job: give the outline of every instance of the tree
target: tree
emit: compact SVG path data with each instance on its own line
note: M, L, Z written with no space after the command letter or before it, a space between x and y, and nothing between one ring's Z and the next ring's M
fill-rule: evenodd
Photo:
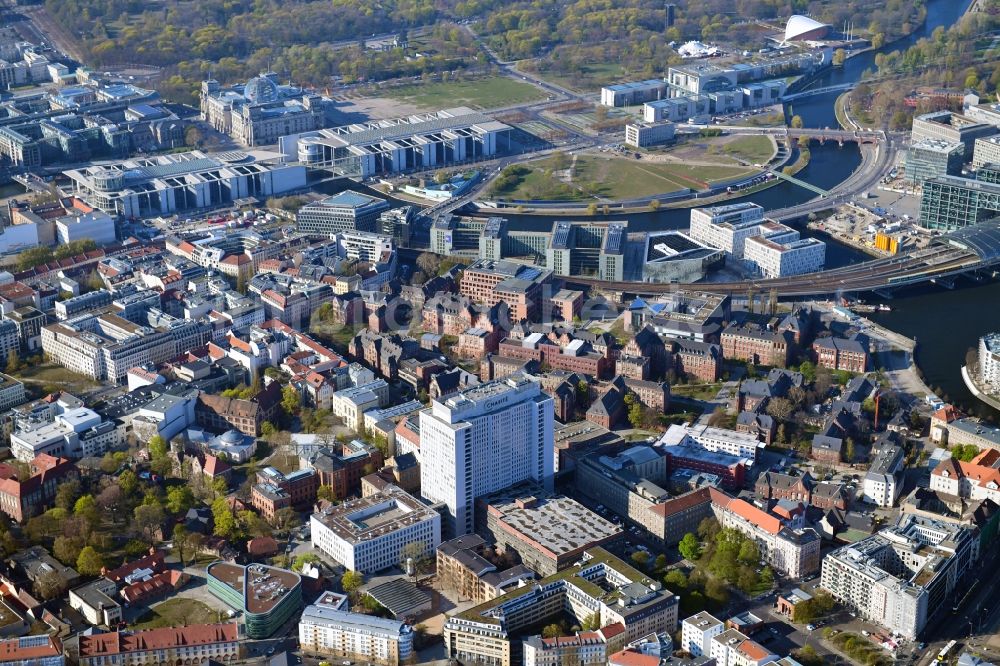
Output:
M7 359L6 370L7 374L15 374L22 369L21 359L17 350L12 350L8 355Z
M699 559L701 555L701 545L695 535L689 532L682 539L678 544L678 548L681 555L686 559L693 562Z
M655 572L659 573L665 570L668 564L667 556L661 553L655 558L653 567Z
M103 511L109 514L113 515L117 514L123 500L123 493L119 485L109 484L97 495L95 499L98 507Z
M73 511L74 516L82 518L91 526L95 525L99 522L100 518L95 499L92 495L87 494L82 496L76 500Z
M318 487L317 492L317 500L333 501L336 499L332 487L328 485L323 484Z
M174 552L176 552L181 563L182 567L186 566L186 556L190 554L189 543L190 531L181 523L176 523L172 532L172 538L174 546Z
M644 409L642 403L637 400L630 405L628 409L628 419L633 428L639 428L643 425L644 419Z
M233 541L239 533L240 527L231 507L224 496L219 496L213 501L212 506L214 525L214 534Z
M297 555L291 567L293 571L301 572L304 567L307 564L320 562L320 558L314 553L303 553L301 554Z
M771 416L779 422L786 422L790 419L794 412L794 406L791 401L786 398L773 398L769 400L766 409L767 414Z
M441 263L441 259L438 255L428 252L422 252L417 258L416 263L421 271L430 278L438 276Z
M832 66L842 66L846 60L846 53L843 48L839 48L834 51L832 59Z
M143 534L151 544L154 540L154 536L157 530L161 527L164 520L164 515L163 508L157 503L143 504L135 508L133 512L136 526L141 530Z
M688 589L688 580L682 569L672 569L666 573L663 579L665 586L672 592L679 595Z
M290 507L285 507L274 513L273 525L279 530L283 532L286 532L292 528L298 520L298 514Z
M74 508L75 503L80 496L81 490L81 485L79 481L75 479L71 479L60 484L57 489L55 500L55 506L64 509L68 511Z
M134 471L127 469L118 476L118 484L123 493L127 496L132 495L136 490L138 486L138 478Z
M180 485L169 488L167 492L166 507L170 513L177 515L187 512L194 504L194 495L189 485Z
M564 634L563 628L560 624L556 623L552 623L545 626L542 631L542 638L553 638L561 636Z
M104 566L103 558L99 552L91 546L86 546L81 550L76 563L77 570L82 574L90 576L100 574Z
M301 396L298 390L290 384L282 388L282 407L286 415L290 416L299 412L301 401Z
M816 377L816 368L815 364L809 361L804 361L799 367L799 371L803 376L806 383L809 384L815 381Z
M261 434L263 438L269 438L273 436L277 431L274 425L269 421L264 421L261 425Z
M51 571L47 571L37 576L33 583L33 588L36 595L47 601L59 597L65 591L67 586L65 581L56 570Z
M77 537L58 536L53 543L53 554L59 561L68 566L75 566L84 544L82 539Z
M798 115L793 115L790 122L790 126L793 128L802 128L804 125L802 117Z
M161 435L154 435L149 441L147 445L151 460L155 460L165 456L168 452L168 442Z
M362 573L355 571L346 571L341 578L341 585L344 592L353 598L364 583L364 579Z
M649 562L649 555L646 551L638 550L631 555L632 562L641 570L644 571L647 569Z
M855 456L855 446L854 442L852 438L848 437L845 441L844 448L844 461L847 463L853 463Z
M756 544L750 539L746 539L741 542L738 557L739 561L745 564L752 565L756 565L760 558L759 550Z

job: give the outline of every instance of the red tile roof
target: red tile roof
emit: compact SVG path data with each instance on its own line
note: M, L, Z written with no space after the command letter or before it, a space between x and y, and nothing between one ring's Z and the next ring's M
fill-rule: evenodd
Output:
M631 650L624 650L614 654L609 657L608 662L609 666L659 666L660 662L659 658L655 656L642 654Z
M234 642L238 640L238 626L233 623L226 624L210 624L182 627L154 629L130 633L114 632L79 637L79 658L90 658L98 656L166 649L184 646L208 645L226 642Z
M29 647L21 647L19 638L0 641L0 662L4 662L21 660L27 663L27 660L48 658L58 656L62 653L62 645L57 637L49 636L46 644Z

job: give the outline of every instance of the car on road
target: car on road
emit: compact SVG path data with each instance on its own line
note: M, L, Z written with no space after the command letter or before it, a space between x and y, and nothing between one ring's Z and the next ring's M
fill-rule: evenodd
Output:
M807 630L811 632L815 630L816 628L816 626L815 625L810 623L806 627Z

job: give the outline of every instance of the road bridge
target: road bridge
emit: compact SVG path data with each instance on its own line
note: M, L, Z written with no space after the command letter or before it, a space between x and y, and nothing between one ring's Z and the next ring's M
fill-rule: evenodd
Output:
M739 296L748 292L763 293L775 292L780 296L802 296L882 290L887 291L929 282L945 282L963 274L984 270L994 271L1000 264L1000 217L993 220L959 230L935 240L930 246L887 258L879 259L825 271L781 278L751 279L737 282L672 284L664 283L611 282L587 278L567 278L568 283L631 294L647 295L671 292L683 288Z

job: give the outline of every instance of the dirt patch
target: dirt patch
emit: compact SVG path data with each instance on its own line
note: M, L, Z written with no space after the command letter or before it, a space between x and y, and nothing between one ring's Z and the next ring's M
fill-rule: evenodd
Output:
M359 122L365 119L375 120L402 117L422 112L427 110L412 104L405 103L395 99L380 97L356 97L358 98L336 99L336 113L342 114L348 118L348 122Z

